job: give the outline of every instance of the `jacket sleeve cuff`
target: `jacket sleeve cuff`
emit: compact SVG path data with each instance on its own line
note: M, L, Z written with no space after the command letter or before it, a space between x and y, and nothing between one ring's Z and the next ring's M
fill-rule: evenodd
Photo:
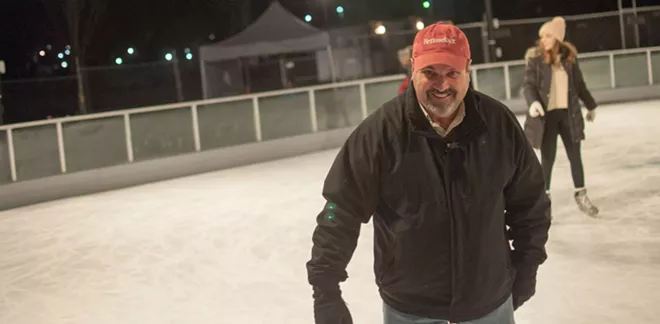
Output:
M313 284L313 298L317 299L320 298L334 298L341 297L341 291L338 283L324 282L325 283Z
M519 265L515 265L516 273L516 278L526 278L531 279L536 277L538 268L538 265L517 264Z

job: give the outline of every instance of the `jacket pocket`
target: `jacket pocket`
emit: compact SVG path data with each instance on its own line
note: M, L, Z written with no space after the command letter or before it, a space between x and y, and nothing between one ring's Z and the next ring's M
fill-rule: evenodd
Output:
M377 281L379 286L383 286L385 283L386 276L390 271L392 269L395 262L395 250L397 243L396 236L392 245L387 254L386 259L384 256L382 264L381 269L378 269L378 274Z

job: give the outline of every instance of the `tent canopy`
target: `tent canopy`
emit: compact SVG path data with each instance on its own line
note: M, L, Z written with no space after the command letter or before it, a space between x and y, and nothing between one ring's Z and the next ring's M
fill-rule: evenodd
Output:
M313 51L327 48L329 44L329 38L328 34L304 22L283 7L278 1L274 1L264 13L249 27L232 37L221 42L200 47L200 57L202 61L219 61L245 57L270 55L284 53Z

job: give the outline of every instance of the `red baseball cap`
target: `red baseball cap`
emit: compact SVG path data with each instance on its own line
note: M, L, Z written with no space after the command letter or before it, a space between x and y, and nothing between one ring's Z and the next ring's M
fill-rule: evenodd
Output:
M413 47L412 61L413 65L413 72L431 65L442 64L448 65L459 71L465 70L464 69L471 58L470 46L467 38L463 32L456 26L444 23L436 23L426 27L418 32L414 40Z

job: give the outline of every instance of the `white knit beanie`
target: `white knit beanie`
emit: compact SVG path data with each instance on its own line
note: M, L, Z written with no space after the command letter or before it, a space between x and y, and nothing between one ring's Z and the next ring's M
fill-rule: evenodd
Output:
M565 19L561 17L555 17L550 21L546 22L539 30L539 36L543 36L543 34L548 34L555 37L558 41L564 41L565 36L566 26Z
M410 59L412 55L412 46L408 46L398 50L398 55L400 59L409 60L411 60Z

